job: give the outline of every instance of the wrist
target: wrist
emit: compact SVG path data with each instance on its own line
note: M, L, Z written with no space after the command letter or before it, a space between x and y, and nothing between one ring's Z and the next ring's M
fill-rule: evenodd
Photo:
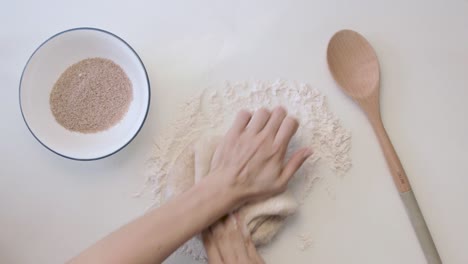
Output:
M227 175L224 173L214 172L210 172L199 184L203 189L202 191L210 194L214 203L218 203L220 207L224 208L223 215L235 209L242 203L243 199L242 193L229 183Z

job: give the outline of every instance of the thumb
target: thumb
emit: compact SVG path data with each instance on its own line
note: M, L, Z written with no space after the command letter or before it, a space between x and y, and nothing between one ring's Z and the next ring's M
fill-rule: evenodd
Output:
M283 169L282 174L281 172L280 178L281 182L286 184L293 176L298 169L300 168L307 158L311 156L313 153L312 149L308 148L303 148L301 149L296 151L291 157Z

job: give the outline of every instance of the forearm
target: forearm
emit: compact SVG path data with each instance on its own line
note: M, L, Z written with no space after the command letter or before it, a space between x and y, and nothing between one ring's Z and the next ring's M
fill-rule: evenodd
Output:
M196 234L200 232L221 217L226 214L228 210L234 206L236 202L235 196L228 192L214 181L206 179L161 207L150 212L126 225L103 239L74 259L69 263L112 263L133 264L160 263L182 244Z

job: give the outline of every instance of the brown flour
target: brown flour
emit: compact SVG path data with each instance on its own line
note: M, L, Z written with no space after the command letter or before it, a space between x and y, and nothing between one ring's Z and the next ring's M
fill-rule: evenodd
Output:
M96 133L110 128L118 123L125 115L133 98L132 83L122 68L111 60L100 58L88 58L72 65L65 70L54 85L50 95L50 108L57 122L68 130L84 133Z

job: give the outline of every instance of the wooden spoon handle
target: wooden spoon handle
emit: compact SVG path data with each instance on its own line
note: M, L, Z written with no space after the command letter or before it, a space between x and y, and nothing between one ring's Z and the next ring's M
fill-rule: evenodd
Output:
M368 115L370 119L383 151L393 178L396 185L399 191L409 217L428 264L441 264L442 262L434 243L431 235L412 190L404 170L391 142L387 134L379 115L374 116Z
M434 243L430 232L427 226L416 199L412 190L404 193L400 193L401 198L404 204L412 225L415 231L418 240L428 263L429 264L441 264L442 262Z
M388 136L381 120L380 116L375 117L369 116L371 123L377 136L385 157L389 168L393 178L395 184L399 192L402 193L412 190L406 174L391 142Z

